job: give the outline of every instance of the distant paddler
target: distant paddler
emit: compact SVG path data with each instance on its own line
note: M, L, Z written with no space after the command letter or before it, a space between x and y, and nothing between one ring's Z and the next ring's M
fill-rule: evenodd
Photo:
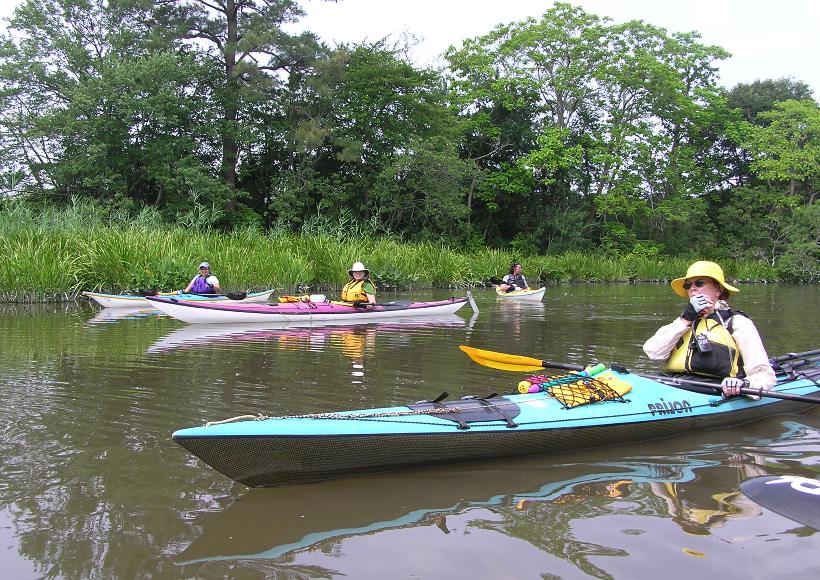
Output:
M510 266L507 274L503 277L502 282L499 286L499 290L503 292L511 292L528 289L529 286L522 272L522 265L515 260Z
M218 278L210 272L210 266L208 262L202 262L199 266L199 272L184 289L178 292L180 294L190 293L199 294L215 294L221 292L221 287Z
M373 305L376 301L376 290L375 285L369 278L370 271L360 261L354 263L348 271L350 279L341 290L341 300L355 305L360 304Z

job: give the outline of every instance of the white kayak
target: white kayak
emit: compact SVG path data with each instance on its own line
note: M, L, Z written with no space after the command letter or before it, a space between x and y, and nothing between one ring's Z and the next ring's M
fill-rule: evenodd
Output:
M275 290L271 289L264 291L246 294L244 298L232 298L233 295L217 294L212 295L165 293L160 293L156 296L172 297L184 300L213 303L229 302L250 303L266 303ZM128 294L108 294L85 291L81 293L105 308L115 308L152 307L153 305L147 300L145 296Z
M545 293L546 288L542 287L537 289L530 288L509 292L501 291L497 285L496 288L496 293L498 298L531 301L541 301Z
M342 320L347 321L388 319L445 315L454 313L467 303L467 298L453 298L431 302L391 302L362 307L340 302L298 302L262 304L214 303L180 300L174 297L148 297L149 302L164 313L179 320L190 323L230 323L319 321Z

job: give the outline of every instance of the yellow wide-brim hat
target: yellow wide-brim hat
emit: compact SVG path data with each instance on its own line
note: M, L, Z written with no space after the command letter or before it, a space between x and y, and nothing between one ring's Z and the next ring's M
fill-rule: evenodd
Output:
M708 277L713 279L730 294L738 293L740 290L726 282L722 268L716 263L709 261L697 261L690 265L684 277L674 279L670 284L674 292L681 297L688 298L688 293L683 287L684 282L689 278L702 277Z

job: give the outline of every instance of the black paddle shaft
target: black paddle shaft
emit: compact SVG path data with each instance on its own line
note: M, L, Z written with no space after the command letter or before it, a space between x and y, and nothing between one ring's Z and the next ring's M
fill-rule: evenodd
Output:
M686 390L704 393L717 393L722 392L721 386L710 382L679 378L672 376L664 376L639 373L632 374ZM759 389L745 387L740 389L740 394L758 396L820 404L820 398ZM555 368L578 371L586 368L581 365L562 363L551 361L541 361L542 366L549 368ZM617 372L624 373L630 372L626 369L613 364L611 368Z
M687 390L698 390L695 392L704 392L704 390L711 390L711 392L722 392L721 386L709 382L685 379L681 379L674 377L640 374L635 372L639 376L651 379L661 383ZM746 395L750 395L811 403L820 404L820 398L773 391L762 389L757 389L746 387L740 388L740 393Z

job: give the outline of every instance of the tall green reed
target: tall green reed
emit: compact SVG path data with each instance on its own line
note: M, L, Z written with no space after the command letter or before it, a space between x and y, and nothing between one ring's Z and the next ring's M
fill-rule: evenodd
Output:
M208 260L226 291L274 288L283 292L337 289L348 279L347 271L356 260L364 262L380 289L413 289L429 287L466 288L487 285L490 277L504 275L513 259L521 261L531 285L578 281L666 280L683 275L692 258L627 255L619 257L575 252L559 255L521 256L510 250L485 248L467 253L433 242L405 242L369 221L354 221L348 213L331 220L318 215L298 234L281 227L267 234L251 227L226 233L209 229L164 224L159 213L149 207L136 213L74 199L65 209L44 208L36 210L22 202L0 204L0 299L51 299L75 295L83 290L121 292L152 288L171 290L182 288L196 274L199 261ZM750 281L778 279L776 270L764 263L721 261L729 278Z

